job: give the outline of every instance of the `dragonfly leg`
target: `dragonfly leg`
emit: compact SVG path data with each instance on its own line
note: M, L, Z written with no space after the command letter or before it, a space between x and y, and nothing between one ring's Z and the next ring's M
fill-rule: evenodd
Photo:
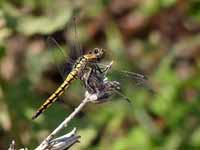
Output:
M111 69L113 62L112 60L110 63L111 64L109 64L103 69L102 69L97 65L99 64L96 64L94 65L96 69L95 68L95 72L97 70L102 74L106 75L109 70Z
M89 71L85 74L83 78L84 84L86 88L89 92L89 93L93 93L94 89L90 86L89 81L90 78L93 71L93 69L91 68L89 68Z
M107 65L102 72L105 74L107 74L108 70L110 70L112 66L113 62L112 60L110 63L110 64Z

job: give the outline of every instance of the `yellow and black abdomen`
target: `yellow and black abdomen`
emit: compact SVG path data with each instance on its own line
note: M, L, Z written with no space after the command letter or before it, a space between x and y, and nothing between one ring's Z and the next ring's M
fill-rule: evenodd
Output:
M53 94L47 99L44 103L37 111L33 116L32 119L35 119L36 118L42 113L50 106L51 106L51 104L57 100L59 96L60 96L64 93L65 89L67 89L71 83L71 82L75 80L77 76L77 72L78 71L74 70L70 72L65 80Z
M47 109L47 108L51 106L51 104L57 100L59 96L61 96L67 88L68 88L72 81L76 80L78 77L79 72L84 71L85 65L86 67L88 60L86 59L88 58L83 55L83 56L78 59L73 68L73 69L68 75L65 80L53 94L47 99L44 103L37 111L33 116L32 119L35 119L36 118Z

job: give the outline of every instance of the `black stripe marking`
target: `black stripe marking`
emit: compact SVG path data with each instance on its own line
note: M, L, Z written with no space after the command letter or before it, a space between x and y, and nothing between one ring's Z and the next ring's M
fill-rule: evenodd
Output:
M59 94L63 92L64 92L64 90L73 80L77 78L77 74L79 71L79 70L84 64L85 63L88 61L88 58L84 55L80 57L77 61L74 66L74 68L70 73L70 75L73 77L69 78L68 76L69 80L63 82L65 83L59 87L56 91L56 92L51 95L49 99L47 99L47 100L35 114L36 115L33 115L32 119L35 119L36 118L47 109L50 105L51 104L55 101L56 101L56 98L58 98ZM77 67L78 63L80 66L81 67Z

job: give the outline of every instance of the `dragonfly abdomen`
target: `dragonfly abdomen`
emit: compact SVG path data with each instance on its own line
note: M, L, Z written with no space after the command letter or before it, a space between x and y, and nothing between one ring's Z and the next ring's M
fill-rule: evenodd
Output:
M36 118L42 113L49 107L51 106L53 102L55 102L58 98L60 96L64 93L65 89L68 88L71 83L71 82L75 80L77 75L77 71L75 70L70 72L65 80L59 87L45 102L37 111L33 116L32 119L35 119Z
M44 103L37 111L33 116L32 119L35 119L36 118L42 113L49 107L51 106L53 102L55 102L58 98L60 96L64 93L65 89L67 89L71 83L73 81L77 79L78 78L78 74L82 71L83 71L87 64L90 60L90 59L94 59L92 58L91 58L85 55L84 55L80 57L75 64L72 71L69 73L65 80L58 88Z

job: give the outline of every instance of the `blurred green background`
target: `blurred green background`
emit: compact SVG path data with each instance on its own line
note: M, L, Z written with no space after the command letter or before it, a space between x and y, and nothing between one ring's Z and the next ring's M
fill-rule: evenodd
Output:
M133 106L129 107L127 103L117 96L108 102L100 105L90 104L70 123L69 127L65 129L65 133L74 127L78 127L78 132L81 136L81 142L75 145L74 149L111 149L115 150L136 149L164 149L168 150L177 149L200 149L200 46L200 0L194 0L83 0L67 0L44 0L40 1L34 0L0 0L0 7L0 149L7 149L11 141L16 139L17 147L27 147L32 150L79 104L84 95L84 86L78 81L71 86L62 98L65 103L55 104L36 120L31 120L31 116L47 97L58 87L62 80L58 70L53 63L52 51L48 50L46 40L49 35L56 37L56 39L66 51L69 47L65 42L66 38L78 40L84 50L96 47L102 47L106 49L106 62L114 60L114 70L127 70L142 73L149 77L149 84L156 92L152 95L146 88L138 87L131 82L116 74L112 75L118 80L122 82L124 89L124 93L132 99ZM74 37L74 27L72 20L75 11L77 18L77 38Z

